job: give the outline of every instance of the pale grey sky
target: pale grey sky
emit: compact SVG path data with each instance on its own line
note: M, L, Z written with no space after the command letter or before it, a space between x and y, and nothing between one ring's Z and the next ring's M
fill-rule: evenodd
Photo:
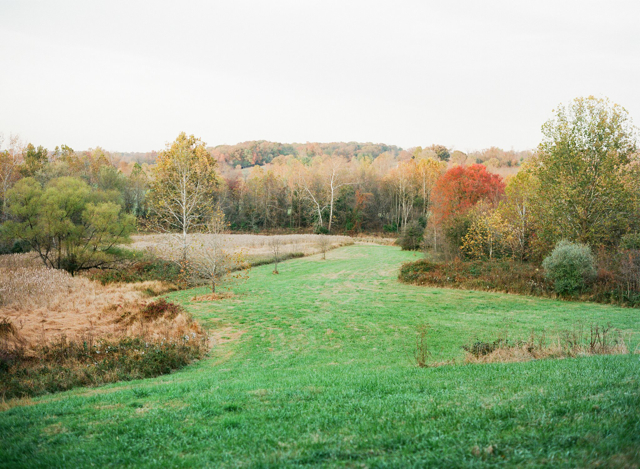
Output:
M146 151L161 148L183 130L213 145L259 139L285 142L373 141L406 147L439 143L462 150L480 149L495 145L507 149L527 149L538 145L541 126L557 104L584 95L606 96L625 107L640 124L640 1L370 1L108 1L0 1L0 133L19 133L24 140L51 148L64 143L77 150L100 146L113 151Z

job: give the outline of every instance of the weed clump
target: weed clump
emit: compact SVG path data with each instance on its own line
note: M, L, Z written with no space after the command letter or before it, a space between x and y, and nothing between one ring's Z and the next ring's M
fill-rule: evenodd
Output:
M141 309L141 315L147 320L154 320L163 317L170 319L174 318L179 314L184 312L184 308L177 304L167 301L164 297L149 303Z
M586 328L582 325L576 326L570 330L564 330L553 340L549 341L545 331L537 333L532 330L529 337L525 340L511 340L505 336L492 341L483 341L477 340L470 344L461 346L466 353L465 362L470 363L512 362L551 358L574 358L580 356L622 354L630 353L627 344L621 331L612 327L610 324L604 325L594 324Z
M428 324L421 324L417 326L416 342L416 346L415 350L414 355L415 360L418 367L428 367L428 362L431 356L431 353L428 346L428 335L431 328Z

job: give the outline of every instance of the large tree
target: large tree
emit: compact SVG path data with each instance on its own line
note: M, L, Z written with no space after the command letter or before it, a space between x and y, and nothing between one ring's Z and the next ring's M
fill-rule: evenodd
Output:
M218 182L216 171L216 162L209 153L204 143L193 135L188 136L183 132L158 155L157 163L153 171L153 179L150 185L149 201L151 214L156 228L165 232L176 234L180 242L183 262L187 260L188 250L188 236L193 230L204 226L212 209L212 201Z
M561 105L550 120L542 126L544 138L538 149L535 174L539 182L540 202L544 204L542 228L540 234L551 247L559 239L567 239L592 245L614 245L628 229L638 215L636 202L637 188L640 184L636 171L631 170L637 159L637 130L626 110L608 100L590 97L576 99L567 105Z
M111 200L108 194L93 190L83 181L68 176L51 180L44 188L34 178L26 178L19 181L7 194L7 202L8 212L12 219L4 224L2 231L4 236L27 243L40 257L45 265L52 268L63 269L73 274L79 271L105 266L115 259L109 252L115 245L126 242L135 225L133 216L124 214L121 206Z

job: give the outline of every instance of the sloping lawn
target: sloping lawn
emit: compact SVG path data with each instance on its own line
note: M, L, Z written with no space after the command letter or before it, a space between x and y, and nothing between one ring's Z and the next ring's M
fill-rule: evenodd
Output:
M510 337L526 337L532 328L549 333L594 323L611 324L628 332L634 348L640 336L640 311L593 304L573 303L500 294L431 289L400 284L396 279L400 264L417 258L394 247L351 246L328 253L326 262L316 256L281 263L279 275L272 275L272 265L252 269L250 281L235 288L237 297L217 302L192 302L204 289L174 293L169 297L183 303L211 332L215 344L209 357L172 375L69 392L20 403L0 413L0 467L89 467L94 466L185 467L542 467L634 467L640 464L640 355L602 356L508 364L471 365L418 369L413 358L417 325L427 323L433 328L428 341L435 361L462 358L461 346L475 339L492 340L507 330Z

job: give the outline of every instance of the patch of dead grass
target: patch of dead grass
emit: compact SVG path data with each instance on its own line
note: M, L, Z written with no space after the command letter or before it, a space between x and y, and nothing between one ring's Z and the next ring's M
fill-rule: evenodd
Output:
M213 293L202 295L196 296L190 299L193 302L198 302L215 301L234 298L236 295L232 292L221 292L219 293Z

